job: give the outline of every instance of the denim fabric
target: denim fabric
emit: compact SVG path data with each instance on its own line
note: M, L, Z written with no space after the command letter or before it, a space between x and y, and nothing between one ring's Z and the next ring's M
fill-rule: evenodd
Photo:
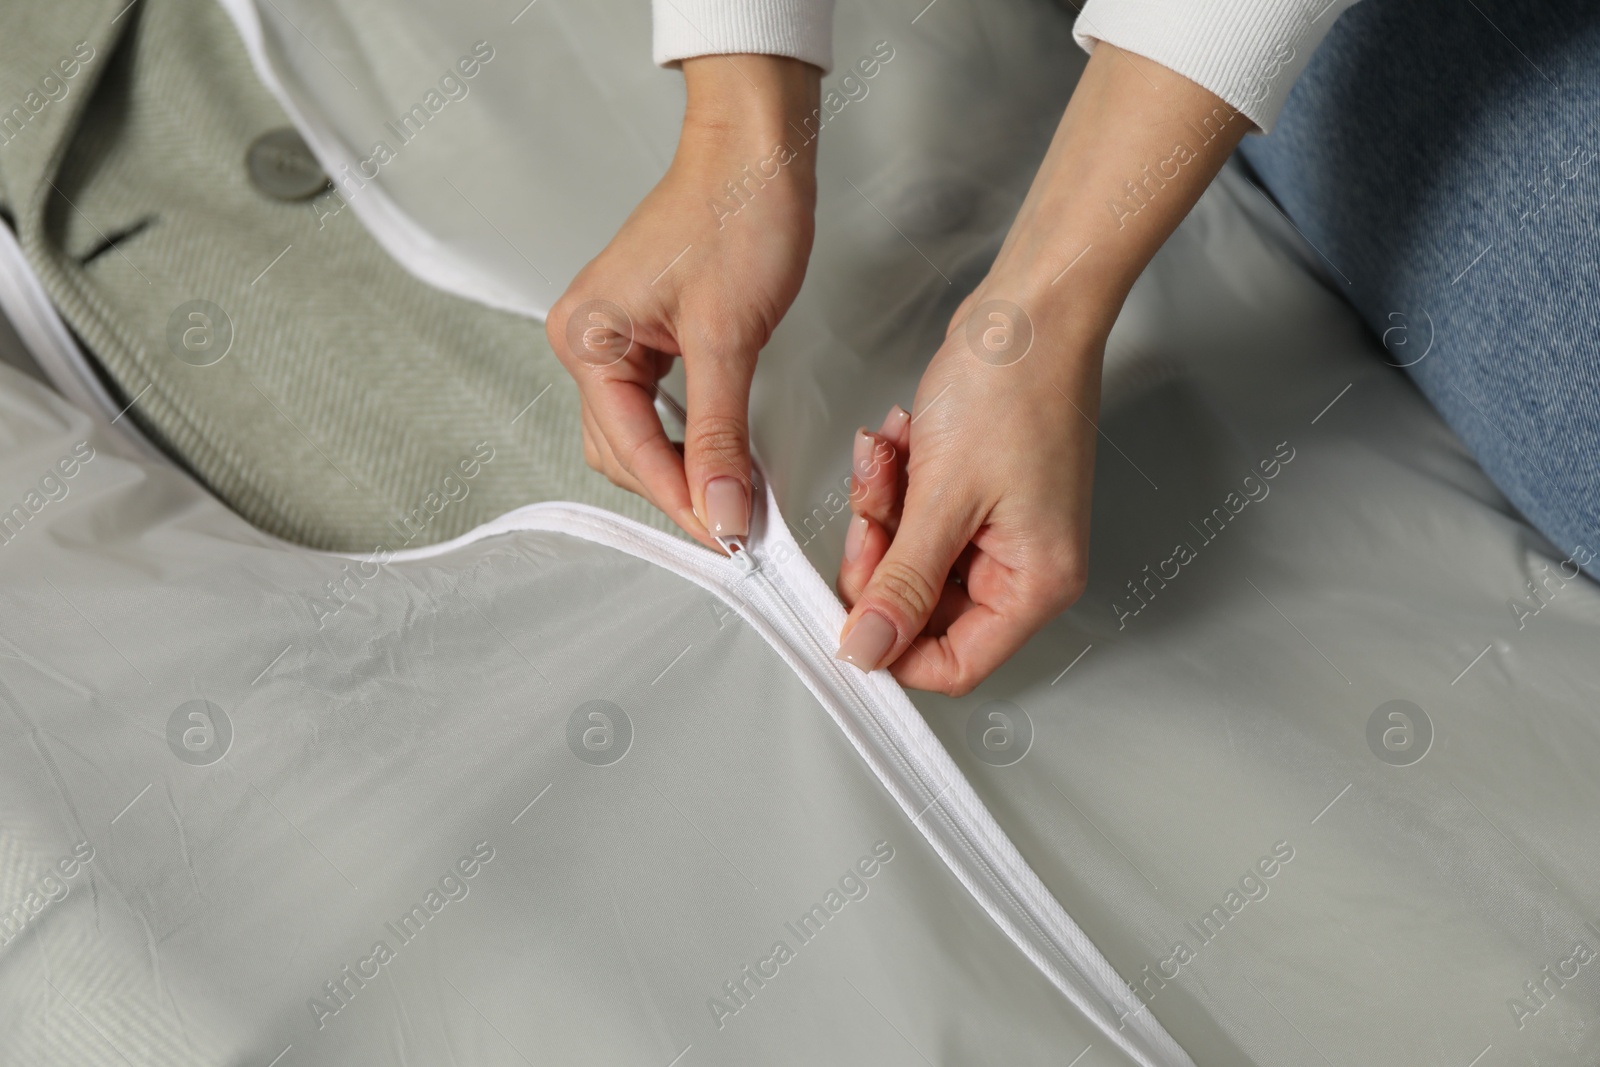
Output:
M1327 262L1327 276L1382 339L1390 362L1403 367L1516 507L1566 555L1600 578L1600 343L1600 5L1590 0L1368 0L1344 14L1311 61L1270 137L1252 137L1240 151L1256 176Z

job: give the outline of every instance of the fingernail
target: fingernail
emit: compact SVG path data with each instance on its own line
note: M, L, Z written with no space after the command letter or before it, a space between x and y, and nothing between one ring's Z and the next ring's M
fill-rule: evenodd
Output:
M861 616L840 645L836 658L850 663L863 671L870 671L876 668L895 642L897 634L893 625L881 615L873 611L868 611Z
M864 544L868 528L868 522L865 516L854 516L848 526L844 549L844 554L847 561L855 561L859 555Z
M735 478L725 476L713 479L707 485L705 491L705 505L710 532L715 536L727 537L744 536L748 533L749 521L749 504L743 484Z
M864 428L857 431L853 444L853 470L857 477L863 480L867 479L872 472L873 439Z
M910 414L896 403L890 410L879 431L880 435L892 438L899 437L909 423Z

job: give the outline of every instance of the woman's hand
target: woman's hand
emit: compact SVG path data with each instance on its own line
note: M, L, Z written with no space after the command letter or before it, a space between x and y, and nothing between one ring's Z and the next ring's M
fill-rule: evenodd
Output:
M1095 49L1030 191L986 280L961 305L918 388L911 415L896 408L876 435L861 431L856 442L852 520L837 588L850 610L837 655L866 671L887 665L904 685L959 696L968 693L1081 594L1086 581L1091 493L1102 358L1108 333L1134 280L1205 189L1250 124L1217 97L1164 67L1101 42Z
M716 547L714 537L747 534L751 493L747 399L758 353L792 303L803 280L814 234L815 150L804 125L818 106L820 71L798 60L762 55L717 56L683 61L688 97L681 139L669 170L602 252L582 270L555 305L547 321L547 338L580 387L586 461L619 486L644 496L705 545ZM657 386L677 356L685 360L688 418L682 455L668 438L653 405Z
M1104 338L1061 305L1030 299L1028 306L1056 311L1052 319L1029 314L987 282L961 306L919 386L911 415L896 407L876 434L860 431L855 444L853 511L837 590L853 614L838 655L866 670L888 662L903 685L958 695L967 693L1080 594L1085 581L1100 369ZM1042 334L1053 340L1049 354L1034 351Z

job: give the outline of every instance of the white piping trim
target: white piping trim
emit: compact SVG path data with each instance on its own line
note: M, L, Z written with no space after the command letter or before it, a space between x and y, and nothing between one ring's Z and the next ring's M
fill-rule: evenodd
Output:
M527 294L505 288L502 281L450 247L439 242L401 209L377 181L370 181L355 195L343 199L374 239L403 268L428 285L490 307L543 321L550 309ZM217 0L236 27L258 77L277 100L328 175L336 175L347 169L354 173L360 159L344 144L336 130L286 86L267 54L260 11L254 0Z

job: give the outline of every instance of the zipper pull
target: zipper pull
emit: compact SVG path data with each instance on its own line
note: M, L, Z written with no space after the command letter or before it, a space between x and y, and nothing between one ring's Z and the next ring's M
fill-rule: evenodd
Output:
M740 570L742 574L750 574L756 572L757 564L753 556L743 542L742 538L737 536L728 538L718 536L714 539L728 554L729 558Z

